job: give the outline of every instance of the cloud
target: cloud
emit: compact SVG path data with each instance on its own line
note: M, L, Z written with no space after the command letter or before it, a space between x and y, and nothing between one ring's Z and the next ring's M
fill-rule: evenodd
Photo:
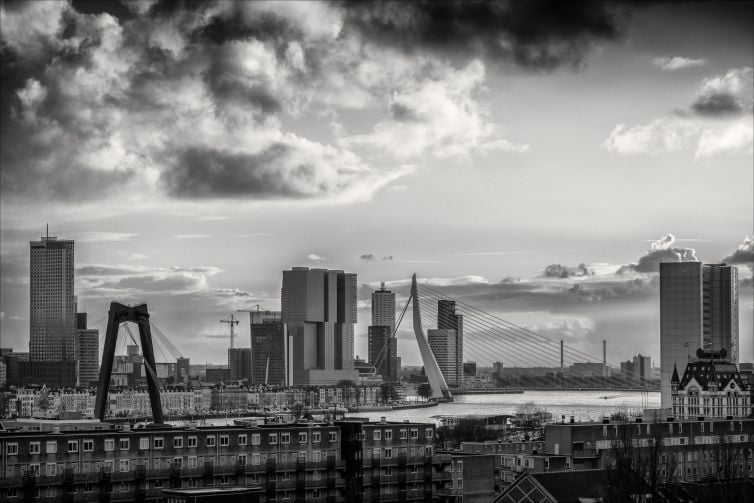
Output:
M679 56L671 57L666 56L664 57L657 57L652 60L653 64L667 71L673 71L686 68L704 66L708 60L702 58L696 59L687 58Z
M211 235L207 234L179 234L181 235L177 235L171 236L175 239L203 239L212 237Z
M457 70L447 66L436 67L434 76L394 92L388 104L388 117L376 124L370 133L350 136L343 139L342 143L350 147L360 147L379 152L386 152L395 157L405 159L427 154L440 158L466 155L472 152L481 152L497 150L520 153L527 152L530 147L500 137L497 127L487 121L483 109L474 98L474 94L483 83L485 71L484 63L476 59L464 68Z
M391 2L345 2L346 14L344 31L357 31L364 36L381 44L389 44L408 53L420 50L439 51L446 53L481 53L497 61L510 61L527 68L551 70L559 66L579 67L585 53L596 43L613 40L620 36L628 13L624 7L617 3L593 2L566 3L541 1L515 2L473 2L454 0L438 2L424 0L399 5Z
M721 154L751 153L754 135L754 120L752 116L752 67L731 69L724 74L705 78L694 101L688 110L682 110L675 114L655 118L646 123L631 126L624 124L616 125L601 146L605 150L623 155L658 154L694 149L695 160Z
M386 261L391 261L395 258L391 255L387 255L389 256L383 256L381 259L381 260Z
M315 254L310 254L306 256L308 260L317 262L321 261L325 261L328 259Z
M544 276L546 277L567 278L573 276L579 277L592 275L594 273L588 269L586 265L582 263L575 267L562 266L561 264L551 264L544 269Z
M375 255L371 254L362 254L360 257L361 260L366 261L373 261L377 260L377 256L376 258Z
M721 262L732 264L754 265L754 241L751 237L747 236L734 252L727 256L721 259Z
M121 242L130 241L139 236L140 235L137 233L107 232L105 231L90 231L86 232L76 232L70 233L76 242L83 243L110 242Z
M667 235L652 243L647 253L639 259L637 263L628 264L620 267L617 271L617 275L623 275L631 272L646 273L659 273L659 263L664 262L698 262L694 248L679 248L671 246L675 243L676 239L671 233Z

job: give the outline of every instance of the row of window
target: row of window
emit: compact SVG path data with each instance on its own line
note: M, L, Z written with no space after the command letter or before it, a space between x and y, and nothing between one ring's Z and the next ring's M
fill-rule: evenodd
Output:
M373 441L379 441L383 439L387 441L393 439L393 429L382 430L376 429L373 432ZM419 435L418 428L411 428L409 433L404 427L399 430L400 439L407 439L407 436L410 432L410 439L417 439ZM425 428L425 438L429 439L433 438L433 428Z
M291 433L268 433L268 441L270 445L283 444L291 444ZM19 455L19 443L10 441L6 446L6 455ZM151 446L155 451L165 448L165 437L153 437ZM94 452L94 439L85 439L81 442L82 452ZM67 440L67 453L79 453L79 440ZM41 454L41 441L29 441L29 454ZM57 453L58 444L56 440L46 441L46 454L52 454ZM119 438L118 443L118 450L130 450L130 438ZM150 450L150 437L140 437L139 442L139 450ZM116 440L108 437L104 442L104 451L115 451ZM173 448L179 449L184 447L184 437L176 435L173 439ZM187 448L196 448L198 444L198 436L188 436L186 444ZM207 435L205 441L207 447L216 447L217 435ZM219 435L219 446L225 447L230 445L230 435ZM248 445L248 434L239 434L237 438L237 445L242 446ZM298 437L298 444L308 444L308 432L299 432ZM261 445L261 434L255 432L251 437L251 445ZM311 432L311 443L321 443L321 432ZM331 443L337 441L337 431L329 431L329 439Z

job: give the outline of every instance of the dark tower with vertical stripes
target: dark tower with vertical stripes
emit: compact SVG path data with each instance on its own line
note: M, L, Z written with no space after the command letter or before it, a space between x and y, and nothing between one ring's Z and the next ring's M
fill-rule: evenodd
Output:
M102 359L95 409L95 415L99 420L104 420L118 331L121 324L125 322L135 322L138 326L146 374L146 378L154 422L161 425L164 421L155 367L155 360L147 305L127 306L113 301L110 306L106 337Z

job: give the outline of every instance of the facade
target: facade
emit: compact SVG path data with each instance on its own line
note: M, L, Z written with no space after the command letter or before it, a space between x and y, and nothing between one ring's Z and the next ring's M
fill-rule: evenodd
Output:
M190 374L190 359L185 357L178 357L176 362L177 378L177 382L187 384L189 380Z
M371 296L372 306L372 326L390 326L392 331L395 327L396 295L392 292L386 289L383 281L380 289L373 292Z
M55 373L55 362L74 362L76 358L76 305L74 293L74 240L59 240L54 237L45 236L38 241L30 241L30 336L29 349L31 365L26 370L34 373L30 374L36 381L55 386L75 386L77 382L75 372L72 380L69 372Z
M675 368L671 381L672 411L676 419L693 419L701 417L708 419L744 418L752 414L749 384L742 379L735 364L724 357L725 350L715 353L706 353L700 349L697 353L697 357L689 361L680 380Z
M251 384L292 385L292 376L288 358L290 342L286 323L282 321L282 312L261 311L250 313L251 361Z
M443 489L439 491L440 501L454 502L461 501L465 503L488 503L494 496L496 491L495 474L495 456L491 454L474 454L456 451L440 451L451 456L451 461L446 470L451 476L450 483Z
M332 502L359 501L435 501L450 478L447 468L451 457L434 453L434 425L421 423L371 423L356 421L342 421L335 424L312 423L251 425L247 427L178 427L158 426L145 429L115 429L108 423L88 423L102 429L74 424L51 431L0 430L0 498L4 500L94 501L164 501L163 490L235 487L247 485L263 487L260 500Z
M251 379L251 348L228 348L228 356L229 378L231 380L240 380L247 379L249 382Z
M397 354L397 339L392 336L393 328L388 325L368 326L368 354L369 362L375 369L376 373L382 376L383 380L387 382L397 382L398 378L399 362Z
M439 300L438 304L437 325L438 329L455 330L455 337L454 360L452 364L453 377L449 380L446 375L446 382L451 386L453 382L457 386L461 386L463 382L463 316L456 313L456 305L455 301L449 300Z
M660 332L661 354L661 407L668 410L671 406L671 379L674 366L683 369L697 347L711 352L726 348L732 362L738 363L739 336L738 331L738 311L737 268L723 264L704 264L700 262L660 263L660 311L661 321Z
M311 269L304 267L295 267L288 271L284 271L281 295L282 321L286 323L291 340L290 357L294 385L334 384L342 380L355 380L357 375L353 368L353 338L356 319L356 275L337 270Z
M438 366L448 386L458 386L463 382L458 380L458 359L456 354L457 344L457 332L453 329L431 329L427 331L427 339Z
M76 350L79 369L79 386L86 386L96 385L99 377L99 329L89 329L87 326L87 313L76 313L76 331L77 343Z
M633 359L621 363L621 375L626 375L630 378L643 379L647 380L652 378L651 357L639 355L633 356Z

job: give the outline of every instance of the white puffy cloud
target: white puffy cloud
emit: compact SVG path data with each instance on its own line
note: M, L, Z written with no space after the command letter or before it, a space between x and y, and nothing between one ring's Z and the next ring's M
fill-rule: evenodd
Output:
M693 151L696 160L722 154L753 153L754 122L752 115L752 68L735 68L724 74L705 78L700 86L697 98L691 105L690 110L653 119L646 123L633 125L617 124L602 145L605 150L624 155L657 154L681 151Z
M667 71L673 71L685 68L702 66L706 64L707 60L702 58L698 59L695 59L678 56L671 57L669 56L665 56L661 57L657 57L652 60L653 64Z

